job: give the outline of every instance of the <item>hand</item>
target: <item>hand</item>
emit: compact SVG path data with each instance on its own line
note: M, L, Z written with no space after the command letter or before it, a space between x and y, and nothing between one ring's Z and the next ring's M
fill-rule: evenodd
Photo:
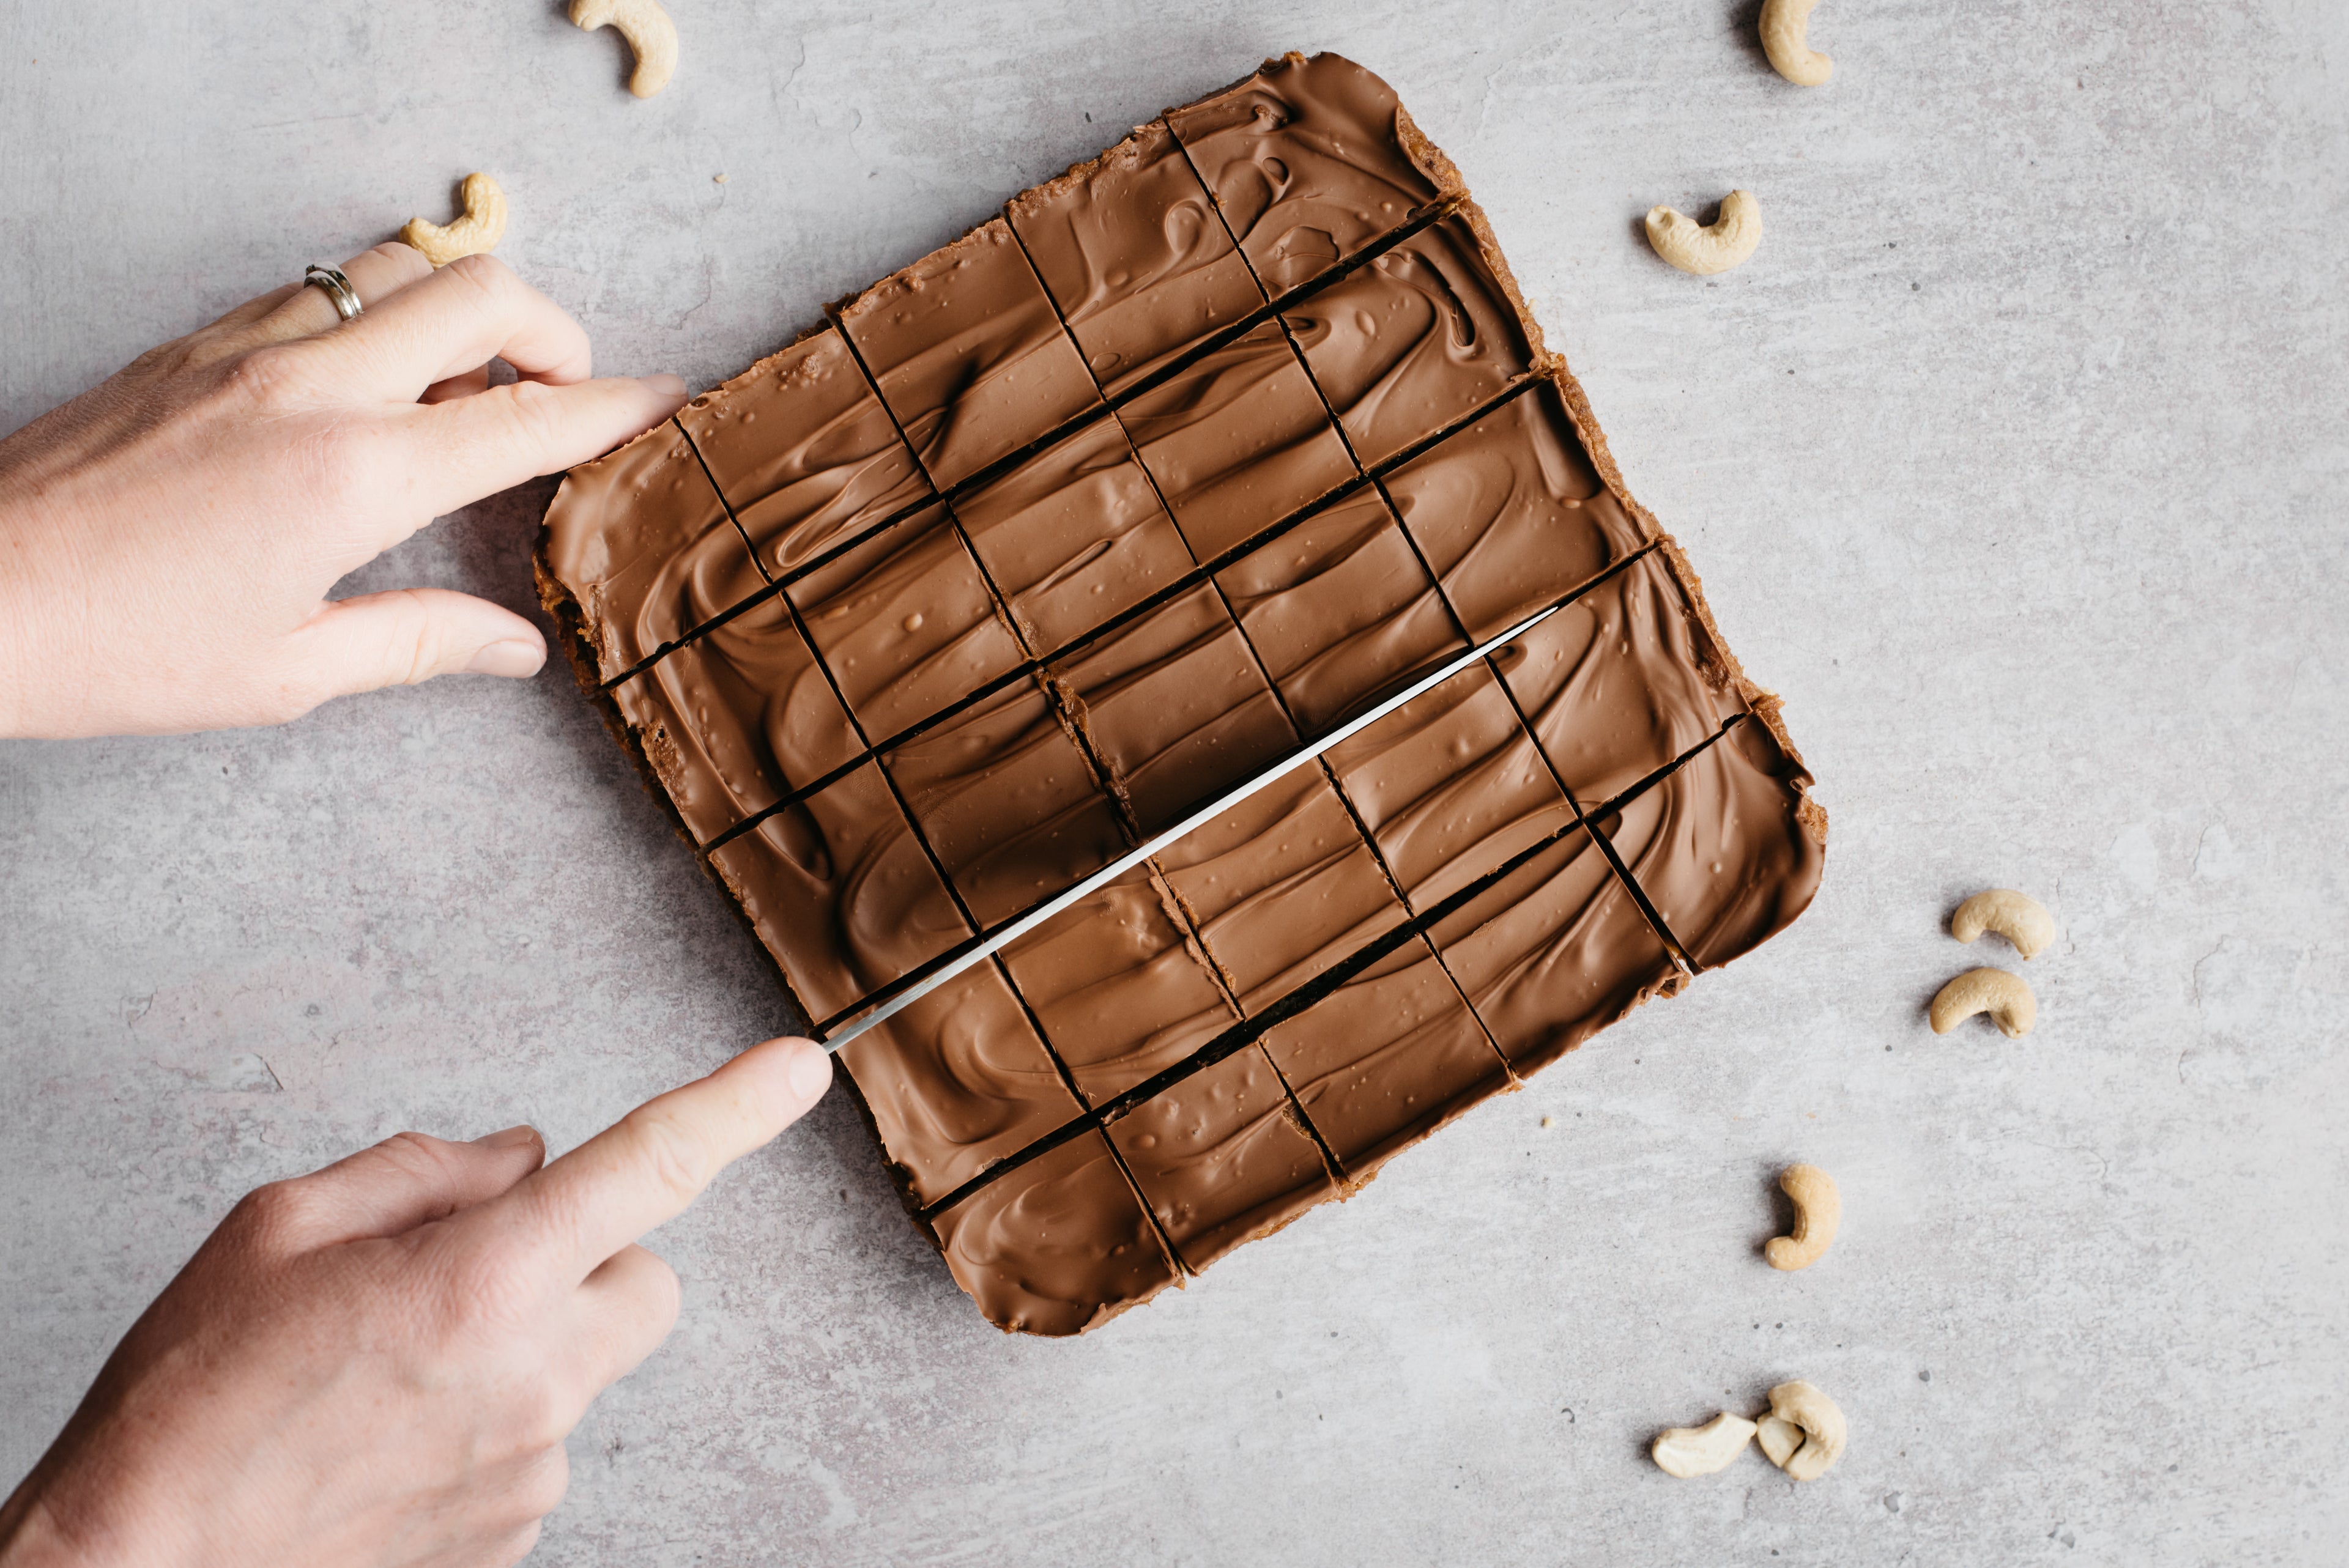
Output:
M321 289L288 284L143 357L101 385L0 441L0 735L52 736L176 731L288 721L332 696L457 672L528 676L543 664L544 641L531 621L475 596L419 588L326 602L335 582L430 521L487 494L590 459L676 411L685 394L676 377L589 380L590 346L579 325L489 255L467 257L436 272L410 247L390 242L344 263L365 313L344 324ZM508 360L522 378L490 389L487 367L493 356Z
M0 1511L0 1568L54 1563L166 1564L504 1564L525 1554L568 1483L564 1439L598 1391L630 1370L665 1337L679 1309L676 1275L634 1238L684 1210L719 1170L800 1118L831 1082L831 1059L807 1040L782 1038L751 1048L704 1079L657 1098L544 1169L538 1134L521 1127L464 1145L407 1132L314 1174L261 1188L240 1202L131 1329L49 1452Z

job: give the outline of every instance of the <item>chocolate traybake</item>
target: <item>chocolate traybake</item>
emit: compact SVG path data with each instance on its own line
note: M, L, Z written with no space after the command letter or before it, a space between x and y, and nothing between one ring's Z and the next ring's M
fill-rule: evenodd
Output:
M821 1035L912 968L1035 907L1274 760L1547 604L1565 609L851 1043L840 1054L910 1209L990 1321L1039 1335L1079 1333L1370 1178L1385 1159L1643 1004L1752 949L1803 912L1820 877L1826 822L1775 708L1723 647L1681 551L1625 492L1578 385L1543 344L1480 210L1383 81L1337 56L1288 56L1009 201L1002 214L831 311L825 323L626 447L568 475L545 520L539 581L589 685Z

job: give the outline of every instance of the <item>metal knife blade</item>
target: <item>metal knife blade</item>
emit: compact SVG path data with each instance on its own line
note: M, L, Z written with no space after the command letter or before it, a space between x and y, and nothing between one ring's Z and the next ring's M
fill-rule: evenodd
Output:
M947 951L882 988L863 1011L842 1020L822 1042L830 1053L889 1018L1193 831L1537 626L1565 606L1555 603L1459 655L1356 717L1280 758L1063 892L1007 923Z

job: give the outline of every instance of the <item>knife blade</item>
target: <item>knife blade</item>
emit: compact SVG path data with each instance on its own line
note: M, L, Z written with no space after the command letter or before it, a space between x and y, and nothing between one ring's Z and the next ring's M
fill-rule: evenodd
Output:
M1285 756L1060 893L996 928L952 947L879 989L857 1010L842 1018L820 1042L831 1053L893 1016L1196 830L1526 633L1565 606L1552 604L1443 664L1361 714Z

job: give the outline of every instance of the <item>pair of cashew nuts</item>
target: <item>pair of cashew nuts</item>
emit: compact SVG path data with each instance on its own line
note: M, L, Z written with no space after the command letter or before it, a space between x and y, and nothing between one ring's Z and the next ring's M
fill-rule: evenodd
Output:
M1779 1384L1770 1391L1770 1408L1752 1420L1723 1411L1701 1427L1671 1429L1660 1434L1651 1446L1651 1458L1665 1472L1683 1480L1724 1470L1756 1439L1766 1456L1794 1480L1809 1482L1824 1475L1840 1458L1847 1444L1847 1424L1838 1406L1822 1391L1807 1382L1795 1380Z
M568 18L582 29L593 30L608 26L623 36L636 60L629 86L633 95L646 98L660 91L674 75L678 49L676 27L657 0L572 0ZM462 217L444 226L416 217L401 229L399 239L423 253L437 269L464 255L491 253L500 242L507 226L508 202L499 184L486 173L469 174L460 190Z
M2035 1024L2036 1004L2031 987L2017 975L1986 966L1963 973L1944 985L1930 1006L1930 1024L1935 1034L1946 1034L1971 1016L1985 1013L2008 1037L2021 1037ZM2026 963L2038 955L2057 935L2054 919L2044 906L2024 893L2010 889L1992 889L1967 898L1951 919L1951 935L1970 944L1987 932L2005 936Z
M1736 190L1723 201L1716 222L1707 226L1669 206L1655 206L1646 217L1646 231L1654 252L1673 267L1696 275L1712 275L1740 265L1754 254L1763 233L1758 203L1749 191ZM1805 88L1824 85L1833 74L1832 58L1807 46L1807 18L1818 0L1764 0L1758 28L1770 64L1787 81Z

